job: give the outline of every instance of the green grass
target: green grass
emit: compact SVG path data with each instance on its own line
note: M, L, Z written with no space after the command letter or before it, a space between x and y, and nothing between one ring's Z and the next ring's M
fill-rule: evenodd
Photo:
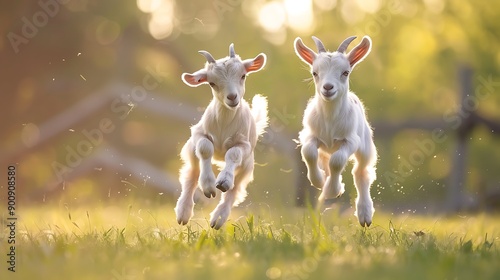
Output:
M330 211L320 215L308 209L270 209L266 207L251 209L235 209L226 225L218 231L209 228L207 220L209 209L197 209L197 214L188 225L183 227L176 224L171 205L156 206L146 205L119 205L112 206L91 206L75 208L47 206L22 209L16 236L17 252L16 273L8 272L6 263L2 260L0 279L292 279L500 279L500 217L486 215L445 217L409 215L396 216L379 211L375 213L374 224L368 229L361 228L353 216ZM5 260L7 230L0 234L2 255Z

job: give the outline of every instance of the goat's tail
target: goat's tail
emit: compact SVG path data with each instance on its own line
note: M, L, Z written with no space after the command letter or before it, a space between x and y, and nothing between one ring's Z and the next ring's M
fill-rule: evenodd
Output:
M252 101L251 112L256 124L256 131L258 136L262 135L267 127L268 125L268 103L266 97L258 94L253 97Z

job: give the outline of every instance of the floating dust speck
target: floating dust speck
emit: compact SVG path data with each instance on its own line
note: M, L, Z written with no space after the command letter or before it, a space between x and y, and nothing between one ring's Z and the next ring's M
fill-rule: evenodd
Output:
M200 19L196 17L194 19L198 21L199 23L200 21L200 24L204 25L204 22Z
M137 105L131 102L130 101L127 105L130 107L127 113L127 115L129 115L135 107Z
M81 74L80 73L80 77L85 81L87 81L85 77Z
M129 185L135 188L138 188L136 186L128 181L124 180L121 180L121 182L127 185Z

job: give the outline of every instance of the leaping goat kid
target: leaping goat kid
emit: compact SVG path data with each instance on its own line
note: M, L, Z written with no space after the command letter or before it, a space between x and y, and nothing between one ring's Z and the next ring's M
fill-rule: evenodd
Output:
M209 84L211 88L213 97L200 120L197 124L191 127L191 136L182 149L181 154L184 165L180 171L180 182L182 186L182 191L175 208L178 224L187 224L193 214L194 202L193 198L198 183L207 198L216 197L216 189L222 191L222 197L218 205L210 215L210 226L218 230L227 220L232 207L237 205L245 200L247 184L253 180L254 160L254 151L258 138L264 131L268 124L267 107L267 101L265 97L256 94L252 101L252 108L243 98L245 91L245 80L248 74L261 70L266 62L266 56L262 53L251 59L241 60L239 56L235 54L233 43L229 48L229 57L215 60L211 54L205 51L199 51L207 60L205 67L191 74L187 73L182 74L182 79L188 86L196 87L202 84ZM212 169L212 161L222 169L216 179Z
M372 130L366 118L364 107L359 98L349 90L349 76L354 67L369 54L371 47L371 39L365 36L360 43L346 55L347 45L357 37L349 37L341 44L335 52L328 52L319 38L313 37L318 50L318 54L306 46L299 37L294 42L295 51L299 58L311 66L315 87L315 95L308 103L303 120L303 129L299 134L302 158L307 166L308 171L307 175L312 185L322 190L319 199L320 205L327 199L338 197L343 194L344 190L341 174L345 167L348 160L354 155L355 162L352 172L358 195L356 201L356 215L361 226L370 226L374 212L373 203L370 193L370 187L376 177L375 168L377 157L377 152L372 137Z

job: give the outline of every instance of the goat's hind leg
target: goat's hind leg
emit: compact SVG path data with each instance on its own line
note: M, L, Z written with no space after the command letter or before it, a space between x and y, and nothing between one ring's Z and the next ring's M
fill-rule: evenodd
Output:
M181 194L174 209L176 214L177 222L183 225L187 224L193 214L194 203L193 199L198 182L198 177L200 172L198 160L195 154L194 146L190 138L184 146L181 152L181 157L184 162L184 164L180 171L180 182L182 187Z
M359 223L363 226L371 226L373 215L375 210L373 206L373 202L370 193L370 186L376 178L375 166L377 157L376 153L376 149L373 143L372 143L366 151L359 151L355 153L356 161L352 171L356 188L358 194L356 200L356 210L355 214L358 218Z

